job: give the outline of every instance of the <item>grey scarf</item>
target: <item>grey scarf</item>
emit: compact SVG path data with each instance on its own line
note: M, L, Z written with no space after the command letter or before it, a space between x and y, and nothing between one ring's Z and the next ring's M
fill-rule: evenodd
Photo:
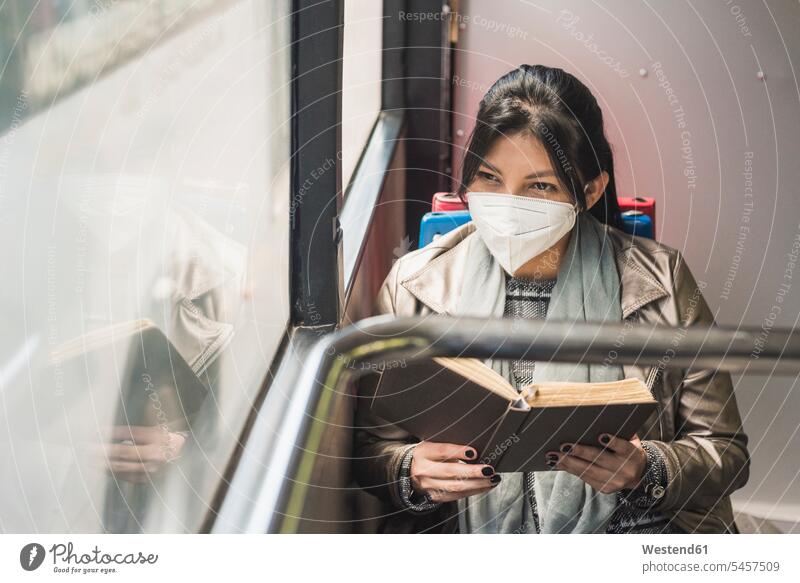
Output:
M588 213L583 212L578 215L567 250L561 264L546 319L572 322L593 321L618 321L622 319L619 277L610 241L605 238L602 225ZM608 523L617 506L617 494L604 494L595 490L578 477L564 471L535 472L535 494L541 533L590 533L605 532ZM458 500L460 532L468 533L536 533L533 518L523 492L523 473L505 473L499 486L484 494ZM459 314L502 317L505 300L505 274L477 233L469 239L469 258L459 302ZM620 365L537 362L534 372L534 381L559 381L594 382L618 380L624 377ZM509 360L490 359L486 362L513 383Z

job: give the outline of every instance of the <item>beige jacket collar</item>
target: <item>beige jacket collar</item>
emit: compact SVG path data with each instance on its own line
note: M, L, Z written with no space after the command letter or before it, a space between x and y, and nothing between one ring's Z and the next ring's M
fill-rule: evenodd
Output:
M420 301L436 312L453 316L471 315L481 317L502 317L505 300L505 275L501 266L494 260L483 242L475 231L474 224L470 222L432 243L434 256L421 267L401 279L400 284ZM668 295L668 291L655 274L649 273L631 259L631 254L635 249L631 237L614 228L607 228L608 235L614 247L617 266L621 282L621 299L622 317L626 318L644 305Z

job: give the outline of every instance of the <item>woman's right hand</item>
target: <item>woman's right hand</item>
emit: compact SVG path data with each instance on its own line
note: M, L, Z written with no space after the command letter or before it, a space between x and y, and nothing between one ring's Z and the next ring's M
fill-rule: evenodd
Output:
M422 441L414 447L410 475L413 490L418 493L426 493L433 502L447 502L488 491L497 485L501 479L500 475L495 475L492 466L484 464L468 464L461 461L473 461L478 453L471 447L447 443L439 443Z

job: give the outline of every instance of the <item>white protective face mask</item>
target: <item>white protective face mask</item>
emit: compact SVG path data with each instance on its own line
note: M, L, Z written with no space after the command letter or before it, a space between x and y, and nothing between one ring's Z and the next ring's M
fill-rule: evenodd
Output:
M523 265L552 246L575 226L576 208L568 203L515 195L478 192L469 192L468 197L469 209L478 233L492 254L508 273L512 275Z

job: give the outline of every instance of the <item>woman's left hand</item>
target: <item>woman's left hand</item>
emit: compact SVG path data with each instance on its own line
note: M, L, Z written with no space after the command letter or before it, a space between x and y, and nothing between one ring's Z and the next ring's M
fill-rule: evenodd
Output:
M598 440L603 446L598 447L580 444L564 443L559 452L547 452L546 459L557 460L551 469L567 471L577 476L597 490L604 493L613 493L623 489L634 489L640 482L646 469L647 457L640 440L635 434L631 441L608 434L602 434ZM607 442L602 441L607 438Z

